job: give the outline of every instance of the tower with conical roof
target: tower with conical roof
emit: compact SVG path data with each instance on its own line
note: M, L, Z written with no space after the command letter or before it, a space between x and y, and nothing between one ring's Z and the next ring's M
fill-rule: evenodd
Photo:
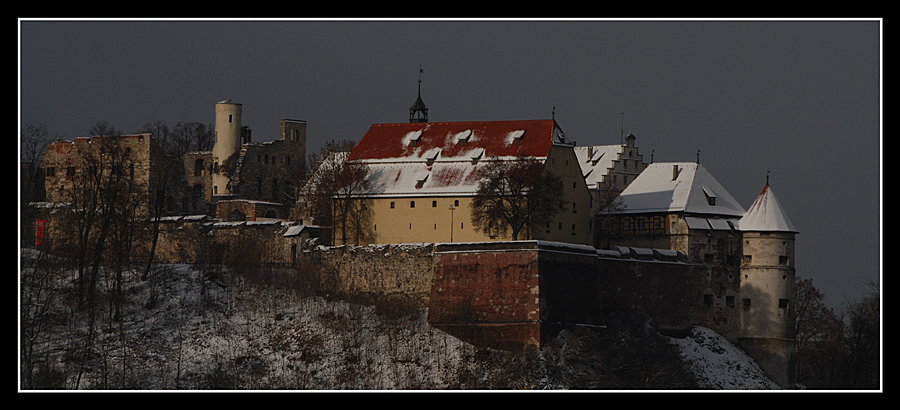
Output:
M421 97L421 74L423 71L420 67L420 76L418 82L418 96L415 102L410 108L410 112L409 123L428 123L428 109L424 103Z
M794 319L795 285L795 272L794 263L796 230L775 196L768 182L755 201L742 217L738 226L742 234L743 256L740 271L741 327L738 343L760 366L773 381L784 387L791 387L794 381L793 366L793 355L795 344Z

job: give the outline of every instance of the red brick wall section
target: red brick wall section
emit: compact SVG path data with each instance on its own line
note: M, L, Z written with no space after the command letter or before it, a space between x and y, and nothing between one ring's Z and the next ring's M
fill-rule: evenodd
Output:
M435 266L429 310L429 322L434 326L452 333L458 337L476 345L485 345L479 341L490 341L492 346L520 350L529 345L537 345L540 338L540 301L537 256L537 250L517 250L513 251L484 251L461 253L440 253L435 255Z

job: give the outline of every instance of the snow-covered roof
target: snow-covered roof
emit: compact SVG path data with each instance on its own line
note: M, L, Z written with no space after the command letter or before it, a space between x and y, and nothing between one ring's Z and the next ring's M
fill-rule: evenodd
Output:
M283 235L285 237L289 237L298 236L304 231L315 231L323 229L323 226L313 225L293 225L289 227Z
M349 152L340 151L338 152L331 152L321 159L314 172L307 180L306 184L301 188L300 193L302 195L310 195L314 193L322 174L328 173L328 170L339 169L346 160L349 155Z
M476 192L479 180L478 170L487 162L513 159L522 154L540 160L546 159L556 139L564 140L564 135L554 120L529 120L525 121L494 121L376 124L371 127L352 151L348 160L363 162L369 167L369 190L359 195L400 196L470 195Z
M709 172L700 163L684 162L674 162L672 163L652 163L620 194L625 208L622 213L679 212L694 215L733 217L740 218L746 211Z
M622 152L622 145L601 145L599 146L579 146L574 148L577 159L588 187L596 187L598 183L602 182L604 176L613 165L613 161L617 159L619 153Z
M743 216L740 221L740 229L743 231L768 231L791 232L798 232L794 227L784 210L776 198L770 186L766 185L760 194L748 210Z

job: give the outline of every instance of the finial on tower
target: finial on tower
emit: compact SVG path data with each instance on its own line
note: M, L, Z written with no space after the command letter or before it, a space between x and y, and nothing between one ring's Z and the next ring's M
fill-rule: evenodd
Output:
M767 170L766 179L766 186L769 186L769 175L770 171Z
M700 162L700 151L702 151L698 149L697 152L697 156L696 163L699 164Z

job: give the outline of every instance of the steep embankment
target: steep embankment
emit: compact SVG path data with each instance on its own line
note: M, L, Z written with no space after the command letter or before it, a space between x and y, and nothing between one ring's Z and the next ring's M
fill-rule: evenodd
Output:
M619 314L609 315L606 327L566 331L539 352L517 354L474 347L429 326L424 311L389 305L368 306L313 295L302 272L258 271L249 276L225 273L219 268L200 270L184 265L163 266L143 282L137 272L124 272L121 322L114 319L108 284L112 275L104 276L104 294L91 309L76 310L71 303L73 278L59 271L44 292L55 292L44 326L31 326L37 322L23 319L21 331L33 340L31 389L126 389L381 390L460 389L496 390L519 389L773 389L751 361L734 353L734 348L710 332L699 328L691 339L671 339L658 334L636 317ZM692 363L686 368L678 351ZM23 365L23 389L28 369ZM23 293L33 291L32 286L23 286ZM23 273L31 268L23 262Z

